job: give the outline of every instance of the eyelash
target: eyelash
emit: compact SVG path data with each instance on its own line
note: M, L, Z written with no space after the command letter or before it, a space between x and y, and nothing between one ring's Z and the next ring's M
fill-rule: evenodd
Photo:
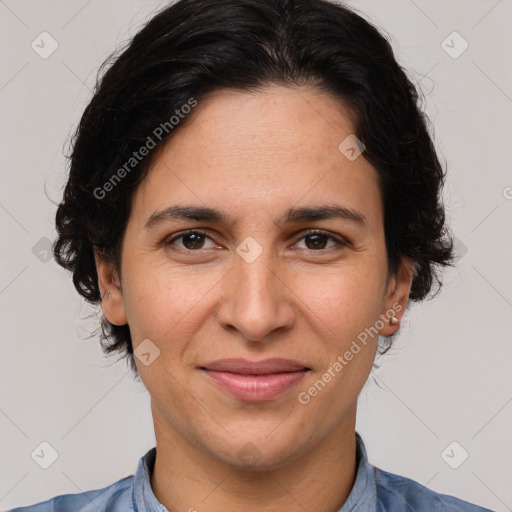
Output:
M322 235L336 243L340 247L345 247L350 246L350 243L342 238L339 238L326 231L314 229L305 233L298 239L296 243L306 237L315 234ZM189 234L199 234L211 239L206 232L199 229L191 229L179 233L171 238L165 241L165 246L172 246L175 241ZM201 254L210 250L200 250L178 249L184 252L191 253L196 253ZM310 249L304 249L312 253L319 253L328 251L335 248L333 247L326 249L320 249L316 250Z

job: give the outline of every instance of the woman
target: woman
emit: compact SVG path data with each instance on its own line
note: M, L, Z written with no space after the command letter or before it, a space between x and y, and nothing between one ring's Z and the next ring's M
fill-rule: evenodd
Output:
M141 457L137 473L96 491L59 497L21 510L32 511L227 511L476 511L485 509L451 496L437 494L416 482L369 465L362 438L355 431L357 398L377 354L387 350L410 301L424 300L439 282L437 270L451 262L453 246L440 197L444 176L418 103L416 90L397 63L390 46L373 26L345 7L322 0L181 0L158 13L135 37L104 74L76 132L68 182L55 220L59 236L53 248L57 261L71 272L79 294L103 307L103 346L107 352L124 354L150 394L157 446Z

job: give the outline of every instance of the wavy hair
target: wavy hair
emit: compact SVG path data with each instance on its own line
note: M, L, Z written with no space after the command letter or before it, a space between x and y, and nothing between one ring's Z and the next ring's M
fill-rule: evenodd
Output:
M390 274L397 272L404 257L414 262L415 270L410 295L411 301L422 301L435 288L441 288L439 266L451 265L453 241L446 224L441 194L445 176L429 132L429 122L421 107L419 93L395 58L390 44L377 28L346 6L325 0L179 0L156 13L122 50L112 55L100 68L92 97L73 136L67 181L56 215L57 237L52 248L57 263L72 272L74 286L82 297L95 305L101 302L93 249L97 248L106 260L112 262L120 275L120 248L130 211L133 193L148 171L150 156L141 159L109 193L100 198L94 193L114 176L160 125L167 122L192 97L198 101L217 89L232 88L244 91L256 91L273 84L291 87L311 85L335 97L348 106L355 122L357 136L365 146L364 156L375 168L379 176L384 205L384 225ZM106 354L117 352L128 359L137 376L129 325L115 326L103 316L101 320L101 345ZM158 143L160 147L174 132L170 130Z

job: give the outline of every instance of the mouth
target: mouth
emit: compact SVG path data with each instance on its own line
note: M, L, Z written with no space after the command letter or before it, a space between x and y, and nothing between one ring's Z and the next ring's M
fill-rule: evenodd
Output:
M223 391L238 399L248 402L258 402L274 400L286 391L298 384L311 369L296 361L275 358L257 362L240 359L228 359L216 361L200 367L200 371Z

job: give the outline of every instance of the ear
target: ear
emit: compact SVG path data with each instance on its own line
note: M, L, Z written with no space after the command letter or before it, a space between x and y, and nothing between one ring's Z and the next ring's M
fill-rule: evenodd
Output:
M123 325L127 324L127 319L126 315L123 295L119 278L113 264L105 260L100 254L96 248L94 248L94 255L98 277L103 313L109 322L115 325Z
M395 333L399 330L401 321L405 311L408 301L415 270L415 264L410 260L404 258L396 274L390 277L383 305L383 309L380 317L384 319L384 326L379 332L381 336L389 336ZM393 324L390 320L393 315L398 321Z

